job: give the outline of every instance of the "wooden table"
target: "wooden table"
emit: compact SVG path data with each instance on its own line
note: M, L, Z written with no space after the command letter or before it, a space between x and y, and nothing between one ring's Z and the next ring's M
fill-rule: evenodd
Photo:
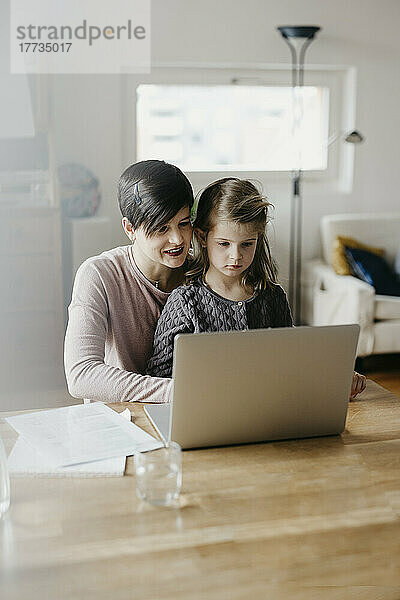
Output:
M341 436L190 451L183 453L183 492L179 508L155 508L136 499L131 458L127 464L127 476L121 478L77 479L12 478L12 505L8 516L0 524L0 596L2 600L48 599L99 600L141 599L152 600L289 599L396 600L400 599L400 399L369 380L367 390L359 400L350 404L345 434ZM129 405L137 424L152 432L140 405ZM9 448L16 438L13 430L3 421L0 431Z

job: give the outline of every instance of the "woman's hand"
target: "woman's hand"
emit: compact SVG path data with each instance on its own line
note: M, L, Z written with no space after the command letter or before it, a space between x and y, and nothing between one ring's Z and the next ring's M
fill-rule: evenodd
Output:
M352 400L360 393L365 389L366 385L366 378L365 376L354 371L353 376L351 389L350 400Z

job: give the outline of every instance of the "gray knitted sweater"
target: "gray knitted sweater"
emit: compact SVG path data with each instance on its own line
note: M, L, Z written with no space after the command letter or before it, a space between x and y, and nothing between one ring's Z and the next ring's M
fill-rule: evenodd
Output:
M191 285L178 287L170 294L158 321L154 339L153 355L147 366L147 374L162 377L172 377L172 372L174 337L180 333L194 333L224 331L235 331L276 327L289 327L293 325L292 318L285 292L279 285L275 285L255 294L247 300L238 302L225 299L210 289L199 279Z

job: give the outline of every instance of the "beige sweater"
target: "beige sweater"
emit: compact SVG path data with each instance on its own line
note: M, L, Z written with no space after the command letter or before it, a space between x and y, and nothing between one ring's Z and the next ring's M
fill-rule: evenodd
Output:
M154 287L139 270L134 261L131 246L123 246L103 253L84 262L77 271L69 311L69 320L66 332L64 354L65 370L69 392L75 397L107 402L130 401L164 402L169 400L173 380L145 376L147 363L152 353L153 337L158 318L169 294Z

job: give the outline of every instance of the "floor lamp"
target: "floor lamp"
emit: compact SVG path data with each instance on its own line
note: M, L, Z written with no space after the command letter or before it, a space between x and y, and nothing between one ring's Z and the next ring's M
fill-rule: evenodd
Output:
M289 301L291 308L294 322L297 325L301 324L301 254L302 232L302 203L301 188L302 172L299 164L298 167L292 171L292 195L290 217L290 252L289 275ZM306 50L313 40L316 33L320 30L320 26L282 26L277 28L290 48L292 61L292 86L293 90L304 85L304 62Z

